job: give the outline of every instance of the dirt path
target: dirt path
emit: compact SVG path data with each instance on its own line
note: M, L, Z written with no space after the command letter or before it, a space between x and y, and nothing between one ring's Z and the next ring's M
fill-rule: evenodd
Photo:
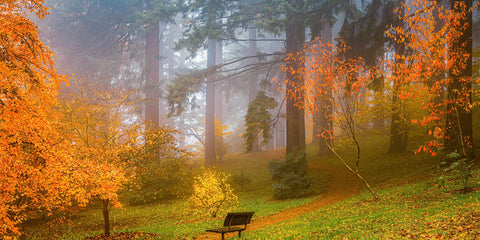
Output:
M283 210L275 214L256 219L249 224L246 231L249 231L288 220L323 207L356 195L361 188L361 184L355 176L354 176L345 169L337 168L315 164L308 164L312 169L316 169L327 172L329 174L327 188L325 195L307 204L292 208ZM193 238L199 240L208 239L219 239L220 234L210 233L205 233ZM237 236L237 233L226 234L227 237Z

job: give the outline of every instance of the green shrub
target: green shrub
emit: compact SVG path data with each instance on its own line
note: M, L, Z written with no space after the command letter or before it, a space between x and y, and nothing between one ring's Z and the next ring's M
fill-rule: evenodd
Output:
M190 154L177 147L176 143L175 132L169 129L164 129L160 128L146 133L146 140L142 150L132 157L132 173L135 178L128 194L128 202L132 205L157 202L163 200L168 200L187 196L192 190L193 174L193 170L190 164Z
M231 180L234 185L238 186L238 188L243 190L250 184L252 180L248 175L244 173L244 170L242 170L240 174L235 174L232 176L232 180Z
M164 159L159 163L150 165L149 171L138 177L140 186L136 189L135 193L141 197L136 199L131 199L130 204L136 204L151 203L163 200L168 200L186 196L192 189L191 185L193 180L191 167L189 165L185 160L185 159L180 158L175 159Z
M448 180L453 179L461 179L463 187L463 191L466 192L469 186L469 181L472 176L472 168L473 162L465 158L461 158L460 154L456 151L446 155L446 159L440 164L443 168L443 174L439 178L439 185L445 186Z
M312 178L308 176L307 172L306 157L304 152L298 152L296 150L287 155L286 159L282 161L275 160L270 163L269 167L272 174L272 180L276 182L272 186L274 193L274 198L278 199L282 199L299 198L305 196L310 185L312 181Z

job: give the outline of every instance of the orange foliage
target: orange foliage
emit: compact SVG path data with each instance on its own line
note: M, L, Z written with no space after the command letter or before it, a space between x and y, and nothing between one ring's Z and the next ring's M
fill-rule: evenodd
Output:
M81 92L59 103L63 117L61 130L64 137L71 145L70 154L76 163L74 176L75 182L70 183L72 188L76 188L75 197L84 207L90 199L95 198L112 201L116 205L120 205L117 201L117 192L127 181L126 172L128 161L121 157L136 151L139 146L136 142L141 130L140 125L133 123L125 124L133 108L128 100L129 94L124 94L120 97L108 92L103 92L97 88L88 88L84 86L79 87Z
M299 66L296 70L292 68L284 67L284 71L292 73L286 75L295 76L294 71L298 75L307 76L305 80L304 84L298 84L290 79L286 79L287 88L286 93L287 97L292 98L299 108L305 109L307 113L312 114L319 111L323 111L325 109L319 109L315 101L319 101L322 103L330 103L332 111L325 113L326 118L332 119L344 132L355 147L356 153L355 165L351 166L335 149L331 140L326 145L338 160L353 174L358 178L371 193L375 200L379 198L367 182L360 173L359 169L360 153L360 146L357 139L360 117L364 103L363 98L364 90L368 84L377 74L375 69L367 69L362 58L349 58L345 57L348 47L341 41L335 46L329 43L325 44L317 40L306 47L304 54L290 55L286 58L286 66L290 66L295 63ZM318 129L322 138L333 140L334 134L334 129Z
M393 26L385 33L394 45L402 45L405 51L389 51L381 65L384 69L368 69L361 58L344 58L347 48L341 40L336 46L315 41L307 45L303 53L288 55L283 70L293 76L306 76L304 85L298 85L294 79L287 79L285 83L288 87L284 93L289 97L295 99L297 106L306 110L307 114L322 111L315 102L330 103L334 110L327 113L327 117L333 120L342 128L342 124L347 127L346 134L349 130L346 121L359 121L363 94L368 83L377 76L387 76L398 88L393 92L399 100L421 99L420 109L427 113L419 119L407 119L412 124L419 124L429 129L431 140L419 148L417 152L423 151L435 155L443 148L448 126L446 119L448 114L463 112L470 112L477 102L472 102L472 77L462 75L472 54L463 48L468 24L468 14L473 10L466 8L465 3L458 1L454 10L446 9L435 1L423 0L414 0L404 4L402 8L396 10L401 23ZM333 130L320 129L322 138L333 138ZM462 136L463 144L468 148L472 148L470 136ZM299 68L288 67L295 64Z
M466 34L467 13L473 10L467 8L463 2L457 2L456 9L447 9L435 1L419 0L413 0L402 6L397 12L404 11L400 18L404 23L404 27L394 27L385 34L395 40L396 44L403 44L408 53L392 53L392 58L387 61L388 70L393 72L393 77L403 86L407 86L413 83L421 83L421 87L411 89L401 88L398 97L404 99L409 98L426 97L426 101L422 102L422 109L428 110L422 119L413 119L412 123L418 123L431 129L428 133L432 137L430 141L419 148L417 152L425 151L435 156L444 146L445 132L447 111L470 111L474 105L472 101L472 90L465 86L472 85L472 76L456 78L466 67L470 57L470 53L458 48L454 44ZM448 94L455 95L445 97L445 89L453 84L460 85L460 89L455 89ZM467 143L471 141L467 139L462 140Z
M121 121L112 121L112 125L101 125L106 122L90 122L100 128L109 130L108 139L100 137L86 138L81 134L93 132L78 132L66 130L86 130L79 127L89 125L89 122L67 121L57 110L57 91L61 82L66 82L65 77L57 74L53 59L54 55L39 39L36 26L27 18L27 14L35 14L41 18L46 16L47 10L42 0L0 0L0 184L0 239L14 239L21 234L18 224L32 217L37 213L65 209L74 204L86 205L91 197L115 200L117 191L125 179L121 166L117 164L121 152L128 150L128 145L118 144L122 147L100 148L98 146L113 146L120 139L136 139L126 135L120 136ZM93 117L102 112L104 121L109 114L90 108ZM88 113L87 109L81 113Z
M27 13L35 14L39 17L44 17L47 13L42 1L36 0L0 0L0 180L1 184L0 197L0 238L6 239L15 237L20 234L17 224L25 220L29 214L39 211L50 211L65 204L70 187L67 183L68 177L64 172L70 172L69 167L71 160L66 152L67 148L55 129L56 119L51 107L56 104L56 93L59 83L65 80L63 76L58 75L54 67L53 54L39 39L36 26L26 17Z
M287 96L294 99L298 107L305 109L307 114L311 115L319 111L323 111L326 109L318 109L319 105L314 103L319 101L324 103L329 102L334 110L326 114L328 118L335 119L338 124L359 113L357 109L352 109L351 106L359 106L352 102L360 99L363 91L368 83L376 73L373 69L368 70L364 64L363 59L357 57L356 59L343 57L348 48L340 39L338 46L335 46L330 43L322 43L319 39L306 46L304 54L290 55L286 59L287 62L291 61L302 62L297 65L304 66L297 69L297 73L306 76L305 82L303 86L295 85L295 81L286 80L285 85L291 85L290 91L284 90ZM333 130L324 129L320 129L321 136L324 138L333 138ZM295 71L284 66L283 71ZM299 99L305 97L305 101ZM297 93L306 93L301 95Z

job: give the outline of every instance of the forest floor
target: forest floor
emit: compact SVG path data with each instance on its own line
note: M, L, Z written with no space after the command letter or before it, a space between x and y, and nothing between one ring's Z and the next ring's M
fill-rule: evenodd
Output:
M323 171L328 174L328 180L326 192L324 195L307 204L292 208L286 209L275 214L254 220L248 225L246 231L253 230L267 226L277 224L281 222L286 221L318 209L346 199L356 195L361 190L361 182L353 175L343 168L330 166L325 164L321 164L317 162L309 162L309 166L311 169ZM219 239L219 233L205 233L192 238L197 240L212 239ZM237 236L237 232L224 235L227 237Z
M380 197L380 201L372 201L369 193L363 189L360 181L335 160L327 156L319 158L310 158L308 162L314 182L308 196L301 199L281 201L271 199L271 178L268 167L272 160L283 158L281 150L247 154L231 154L218 168L234 176L244 172L254 182L239 190L242 200L234 211L254 211L255 215L242 236L245 239L402 239L406 238L419 239L431 237L438 239L480 239L480 189L480 170L475 166L470 184L470 190L466 195L458 191L461 186L461 178L451 173L446 173L437 169L439 160L411 153L395 154L379 153L378 146L384 146L375 142L366 150L361 167L362 175L367 178ZM191 219L187 212L182 212L189 204L185 201L133 206L126 205L123 209L111 209L114 220L112 235L107 238L102 233L101 211L94 207L79 212L59 223L54 218L29 222L24 239L99 240L160 239L220 239L220 234L205 233L205 229L220 227L227 210L214 219ZM227 238L237 239L237 233L227 234ZM445 183L439 181L440 177L448 177ZM350 159L349 152L345 151L345 156ZM310 156L316 151L310 149Z
M247 227L246 231L249 231L276 224L286 221L321 208L349 198L358 194L361 189L361 182L354 176L345 169L337 166L332 166L329 164L322 164L318 162L309 162L309 167L313 170L322 171L328 175L328 180L325 194L306 204L299 206L283 210L275 214L259 218L252 221ZM110 240L143 239L148 239L150 235L152 238L156 236L155 234L140 232L125 232L123 233L116 233L109 237L106 237L102 234L84 239L87 240L101 240L106 239ZM219 240L219 234L215 233L204 233L192 238L197 240L212 239ZM238 233L230 233L225 235L227 238L236 236Z

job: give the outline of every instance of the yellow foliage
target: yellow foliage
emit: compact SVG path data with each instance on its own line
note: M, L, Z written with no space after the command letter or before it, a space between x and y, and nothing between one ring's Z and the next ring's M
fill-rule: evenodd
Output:
M193 186L194 190L192 195L189 199L194 211L194 213L201 216L208 215L215 217L218 212L222 209L226 209L237 204L238 197L234 194L232 187L227 182L229 175L214 169L202 169L201 173L195 177Z

